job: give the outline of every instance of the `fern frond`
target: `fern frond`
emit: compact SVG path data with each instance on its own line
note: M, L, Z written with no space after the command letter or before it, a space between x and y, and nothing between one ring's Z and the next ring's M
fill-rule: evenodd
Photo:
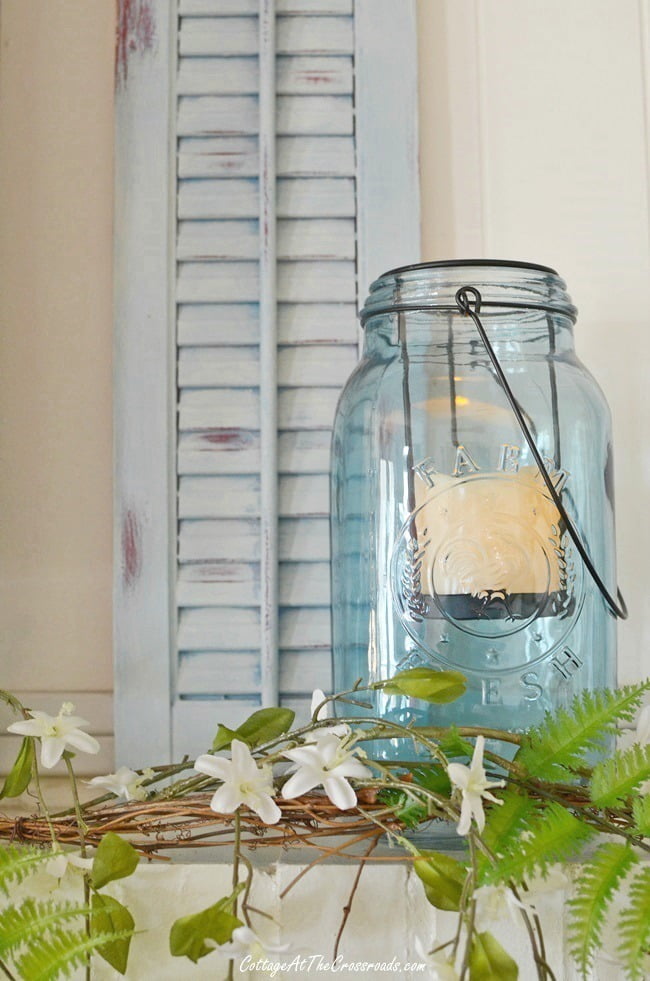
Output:
M645 836L650 836L650 792L633 800L633 807L634 829L636 833Z
M490 851L496 854L500 852L508 851L510 842L514 840L518 841L520 834L528 829L539 808L537 802L513 788L509 788L502 794L503 805L498 807L491 807L486 815L486 824L481 836L482 840ZM488 873L490 861L483 853L479 853L478 860L478 869L479 881L483 882Z
M586 751L601 746L608 735L615 733L617 721L632 721L644 695L650 688L650 680L642 683L614 690L585 691L575 697L569 709L560 709L554 714L547 713L541 726L530 731L516 757L516 762L524 766L528 772L537 777L550 779L561 778L566 769L573 769L581 765Z
M628 890L626 906L619 919L619 930L621 941L618 950L630 981L643 981L647 976L645 969L646 959L650 951L650 866L646 865L637 873Z
M61 930L51 936L32 942L27 952L16 960L16 966L19 971L22 981L54 981L64 972L68 972L73 968L84 965L89 955L106 945L133 935L134 930L127 930L116 933L104 933L89 937L86 933L65 931Z
M522 836L517 836L502 852L486 875L487 881L496 882L513 880L518 883L536 874L546 875L550 867L557 862L569 860L577 856L587 840L596 833L593 829L579 820L559 804L551 803L537 814L529 823L527 832Z
M632 866L638 861L637 855L629 845L612 842L608 842L598 847L589 861L583 865L575 896L568 903L571 913L569 932L569 948L578 965L580 972L586 977L601 935L607 909L619 884Z
M650 778L650 745L642 746L637 743L625 750L616 752L613 756L597 764L594 768L590 785L590 796L594 804L603 807L612 807L624 801L634 789Z
M0 847L0 889L8 896L10 884L18 885L33 872L38 865L52 858L51 851L36 848L32 846L22 846L10 845Z
M24 900L19 906L11 905L0 911L0 955L11 953L32 938L37 937L58 926L63 920L91 913L91 907L72 905L68 903L58 903L53 900L40 902L30 897Z

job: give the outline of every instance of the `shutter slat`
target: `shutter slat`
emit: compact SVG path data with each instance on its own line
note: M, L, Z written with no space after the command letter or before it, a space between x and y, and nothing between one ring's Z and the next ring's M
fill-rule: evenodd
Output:
M183 655L180 661L177 685L180 695L209 695L217 691L226 694L256 693L260 686L259 652L219 652L199 652ZM303 651L286 651L280 653L280 689L283 694L298 694L313 691L317 686L329 691L331 674L328 668L328 658L319 651L307 650Z
M247 96L184 96L180 98L177 122L179 136L193 137L222 135L227 136L244 136L257 134L259 129L259 101L257 95Z
M217 644L227 644L229 649L235 651L248 651L257 649L259 643L260 609L229 607L181 608L179 619L178 646L181 652L215 649ZM328 607L306 609L282 609L280 613L280 647L286 649L328 649L330 645L330 612Z
M178 144L178 175L180 179L215 177L223 178L242 177L257 177L259 169L258 138L254 136L244 137L221 137L210 138L181 138Z
M258 16L239 17L228 18L182 18L180 22L179 37L179 56L225 56L258 55Z
M277 181L278 205L278 217L283 218L355 218L354 180L342 178L282 178ZM179 189L178 204L178 219L258 218L258 181L234 179L228 181L207 179L182 182Z
M178 229L177 258L183 261L197 261L247 259L257 259L259 255L259 222L254 220L228 221L215 221L204 220L181 222ZM278 224L278 257L282 260L306 259L316 260L355 259L354 221L350 219L283 219Z
M255 564L259 558L259 525L257 521L231 520L220 518L216 520L188 520L180 522L179 543L179 556L184 565L182 571L183 577L192 575L191 569L196 565L205 568L215 566L212 573L217 576L221 571L225 575L236 570L221 568L225 563L233 566ZM281 518L279 529L279 557L281 561L327 561L329 554L329 522L327 518Z
M178 360L178 382L181 387L227 388L256 386L259 378L259 366L258 349L254 347L192 347L180 349ZM352 346L314 345L280 347L278 354L279 384L283 387L302 387L306 385L334 386L340 387L351 372L356 362L356 348Z
M259 447L259 434L242 430L230 430L216 429L209 432L180 434L178 453L178 475L223 474L235 474L258 473L260 460ZM330 435L328 431L282 432L279 438L279 473L329 473Z
M252 390L236 389L231 391L217 390L210 392L199 389L181 392L179 404L179 426L181 430L210 430L221 428L259 429L260 406L258 393ZM279 401L279 423L282 430L330 429L339 395L337 389L307 388L303 389L291 389L280 392Z
M259 5L258 0L180 0L179 13L186 16L226 16L257 12ZM339 15L352 13L353 0L276 0L276 13L293 14L324 14Z
M179 481L178 510L180 519L230 518L253 517L259 515L260 499L260 477L251 475L209 476L183 476ZM327 516L329 512L329 481L327 475L300 474L283 476L279 478L280 512L281 516Z
M221 137L199 138L186 137L180 140L178 162L180 178L243 177L257 177L259 165L257 137ZM352 137L320 136L283 136L277 138L277 172L280 177L353 177L355 173L354 145Z
M231 608L250 607L251 603L260 604L260 572L259 563L246 565L222 562L204 566L192 565L184 566L179 577L176 596L179 607L186 609L190 608L223 607ZM280 602L283 607L323 607L329 605L330 589L329 581L330 573L329 562L307 562L303 563L282 563L280 570Z
M259 271L256 262L180 262L177 283L177 298L180 303L250 302L259 300ZM313 303L324 302L333 297L342 302L353 302L356 296L354 272L354 261L327 261L282 261L278 263L277 293L280 302L295 303Z
M178 315L178 341L180 345L225 344L254 344L259 342L259 332L256 304L189 304L180 307ZM279 326L279 340L280 344L321 343L355 343L358 335L358 324L355 305L348 303L329 303L325 304L280 304L278 308Z
M324 57L292 57L284 56L277 59L277 90L279 94L288 95L332 94L351 94L353 90L353 65L351 57Z
M179 51L181 56L215 56L252 55L257 53L258 45L257 16L243 17L226 17L182 18L179 36ZM276 53L280 55L286 54L307 55L353 55L354 38L351 18L342 16L284 16L277 17L277 30Z
M185 57L180 60L176 94L180 96L192 96L257 95L259 88L259 73L258 58L249 56L243 58L229 57ZM285 56L277 59L277 90L280 95L350 95L353 90L352 61L351 57L295 57Z

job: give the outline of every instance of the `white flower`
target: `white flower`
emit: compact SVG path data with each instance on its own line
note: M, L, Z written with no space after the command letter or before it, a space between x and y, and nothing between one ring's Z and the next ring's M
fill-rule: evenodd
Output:
M650 743L650 704L647 704L640 712L637 721L635 736L635 741L641 745L644 746Z
M205 939L206 945L214 948L231 959L239 959L248 956L254 961L260 960L267 955L284 953L289 949L289 945L272 944L261 940L253 930L247 926L239 926L233 932L231 940L223 944L217 944L215 940Z
M420 961L425 963L431 970L429 977L434 981L458 981L460 976L455 967L453 962L448 959L442 950L434 954L429 953L418 936L415 937L415 948Z
M93 858L83 858L78 851L72 851L64 852L58 845L53 847L52 852L52 856L49 860L45 862L44 871L55 878L60 879L64 876L69 866L71 866L88 871L92 868L93 862Z
M141 801L146 799L146 789L140 785L147 777L147 773L140 774L122 765L115 773L94 777L86 782L90 785L94 786L113 794L117 797L126 801L133 800Z
M488 791L490 787L504 787L506 782L502 780L491 782L487 781L483 763L484 737L480 734L476 740L475 748L470 766L454 763L448 764L448 774L452 784L460 790L462 795L461 814L457 830L458 835L468 835L473 816L480 832L484 829L485 821L482 800L484 798L498 804L503 804Z
M322 784L330 801L341 811L354 807L357 801L356 794L346 778L368 779L373 776L372 771L354 756L353 750L346 748L346 741L331 733L323 733L315 744L310 744L286 751L282 755L296 763L295 771L283 787L282 796L286 799L291 799L299 796Z
M272 772L269 766L259 767L246 743L233 739L231 747L231 760L205 753L196 760L194 767L197 771L218 779L223 782L212 798L211 809L218 813L234 813L241 804L245 804L267 824L277 823L281 816L281 810L272 798L273 790Z
M479 930L484 930L491 924L500 922L507 916L516 924L522 910L533 914L531 907L519 900L511 889L505 886L484 885L474 890L473 896L476 901L476 919Z
M82 731L78 726L89 725L85 719L72 715L75 706L66 701L56 717L41 711L33 710L29 720L14 723L8 726L8 732L39 738L41 742L41 764L47 769L53 768L59 761L66 750L72 750L95 754L99 752L100 747L98 741L92 736Z
M321 689L314 689L312 696L310 710L310 715L313 717L319 707L316 717L316 722L324 722L334 716L331 702L323 703L327 697ZM305 735L304 739L304 743L318 742L324 735L331 734L344 737L350 734L350 728L345 722L331 726L323 727Z

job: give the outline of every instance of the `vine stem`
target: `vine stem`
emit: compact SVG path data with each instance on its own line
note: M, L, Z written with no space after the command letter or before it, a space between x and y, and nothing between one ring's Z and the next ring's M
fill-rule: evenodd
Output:
M38 798L40 806L45 816L53 846L57 846L58 842L49 810L44 797L41 786L36 753L34 752L32 767L32 772L36 788Z
M238 902L237 889L239 882L239 873L241 854L241 817L239 808L235 810L234 823L234 834L235 838L234 842L233 865L232 884L234 899L233 913L237 917L238 907ZM229 959L227 981L234 981L234 959Z
M77 782L72 763L68 755L64 753L64 758L69 777L78 827L80 844L80 850L82 858L86 858L86 842L85 838L86 826L83 816L81 803L79 798ZM84 905L90 907L90 884L88 872L84 870L83 881ZM85 975L86 981L91 981L91 958L87 953L85 965ZM91 924L90 913L84 915L86 936L90 939L91 935Z
M365 862L360 862L354 878L353 884L346 904L343 908L343 917L336 937L333 954L333 959L335 962L338 956L340 942L352 908L352 904L359 884L362 873L365 867ZM369 857L377 846L379 839L379 834L371 842L363 857Z
M470 968L470 959L475 926L476 910L476 900L474 897L474 891L476 886L477 874L477 858L474 834L470 833L468 840L471 862L470 871L466 883L470 892L469 911L467 915L467 936L460 975L460 981L464 981ZM463 919L463 915L459 913L459 919Z

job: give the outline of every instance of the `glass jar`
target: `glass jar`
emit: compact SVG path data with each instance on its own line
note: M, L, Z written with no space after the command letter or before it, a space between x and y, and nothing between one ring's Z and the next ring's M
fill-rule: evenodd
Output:
M615 685L616 624L613 614L569 534L473 320L459 309L455 295L462 286L478 290L481 322L556 491L606 589L615 590L615 554L610 413L600 388L575 354L573 333L576 311L556 271L528 263L474 260L428 263L389 271L374 282L360 318L366 329L363 356L341 395L334 426L331 529L334 690L339 691L388 678L399 670L422 665L460 671L469 679L466 695L450 705L436 706L406 697L372 693L374 714L404 725L476 725L520 731L541 721L545 712L566 704L577 691ZM407 746L398 740L381 744L377 756L404 759Z

